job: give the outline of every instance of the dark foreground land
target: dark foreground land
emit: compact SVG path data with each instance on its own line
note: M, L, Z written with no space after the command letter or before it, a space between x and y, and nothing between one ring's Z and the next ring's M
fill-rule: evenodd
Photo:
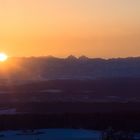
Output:
M0 118L0 128L1 130L14 129L27 129L48 128L83 128L90 129L103 130L111 126L115 129L118 130L140 131L140 113L139 109L140 103L134 104L118 104L120 103L115 104L111 103L107 104L108 103L96 104L90 104L88 105L82 104L79 103L79 110L81 106L81 111L83 108L83 113L82 111L69 112L69 110L66 111L66 110L62 112L62 108L66 108L70 105L74 111L76 107L78 110L78 105L74 104L63 103L63 107L61 105L62 103L58 103L56 104L48 104L48 106L44 104L37 104L35 105L39 107L38 108L34 106L34 112L32 109L32 113L24 113L12 115L1 115ZM91 106L91 108L90 109L94 108L98 108L98 110L90 110L88 112L88 109L89 105ZM49 110L55 109L53 108L58 109L55 113L49 112ZM44 113L40 110L43 106L46 107L46 112L44 108ZM135 107L137 108L133 110L134 106ZM125 109L127 107L131 109ZM106 108L108 109L104 110L102 110ZM59 109L61 110L59 113ZM28 107L31 108L31 106ZM84 111L87 109L87 111ZM48 113L47 112L48 109Z
M101 78L103 79L87 80L60 80L38 81L20 81L3 83L2 85L0 82L0 102L1 104L7 102L11 103L16 102L22 103L25 102L78 102L84 102L88 103L95 102L140 102L140 78L109 78L111 79Z
M25 84L15 85L4 85L4 84L0 86L0 109L6 108L10 109L13 108L17 111L12 115L0 115L0 130L15 129L25 129L48 128L80 128L93 129L100 130L105 129L111 126L115 129L121 130L140 131L140 78L123 78L121 79L118 78L114 79L84 80L58 80L38 82Z
M82 128L99 130L103 130L109 127L110 126L112 126L114 129L119 130L140 131L140 113L90 113L88 114L52 114L44 115L34 114L10 115L6 115L0 116L0 129L2 130L6 130L13 129L11 130L18 129L31 129L50 128Z

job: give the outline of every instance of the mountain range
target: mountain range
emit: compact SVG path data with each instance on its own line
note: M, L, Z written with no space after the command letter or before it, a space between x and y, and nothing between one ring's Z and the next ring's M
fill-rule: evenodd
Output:
M82 56L78 58L72 55L66 58L58 58L50 56L46 57L40 57L20 58L10 58L5 65L6 65L10 67L8 68L3 72L2 65L0 68L0 75L1 79L26 80L45 80L64 79L76 79L80 80L87 79L110 78L128 78L126 77L135 78L140 77L140 57L120 58L109 59L93 58L89 58L85 56Z

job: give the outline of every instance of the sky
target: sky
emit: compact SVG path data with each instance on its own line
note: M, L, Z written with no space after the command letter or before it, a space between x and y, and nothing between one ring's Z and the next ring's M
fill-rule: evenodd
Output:
M4 52L11 56L42 56L51 55L59 57L65 57L71 54L78 56L82 55L86 55L90 57L101 57L105 58L139 56L140 54L140 0L0 0L0 16L1 20L0 25L0 52Z

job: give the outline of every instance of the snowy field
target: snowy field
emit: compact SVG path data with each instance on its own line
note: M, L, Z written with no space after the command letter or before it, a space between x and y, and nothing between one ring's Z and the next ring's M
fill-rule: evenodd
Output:
M41 130L34 130L18 131L6 131L0 132L0 140L102 140L101 136L101 132L97 131L88 130L80 129L41 129L43 130L39 129ZM140 134L135 134L135 138L132 140L140 140Z
M79 129L80 130L68 129L45 129L43 130L27 131L12 131L0 132L0 140L100 140L101 136L101 133L97 131L91 131Z

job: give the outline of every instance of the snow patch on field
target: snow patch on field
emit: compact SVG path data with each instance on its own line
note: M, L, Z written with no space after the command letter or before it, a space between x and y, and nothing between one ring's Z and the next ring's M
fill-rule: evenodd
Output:
M96 131L81 130L79 129L80 130L70 129L46 129L42 130L28 131L5 131L0 133L0 140L12 140L10 139L17 140L47 140L45 139L50 140L67 140L65 139L70 140L100 140L101 136L101 133Z
M13 115L17 114L16 109L14 108L10 109L0 109L0 115Z

